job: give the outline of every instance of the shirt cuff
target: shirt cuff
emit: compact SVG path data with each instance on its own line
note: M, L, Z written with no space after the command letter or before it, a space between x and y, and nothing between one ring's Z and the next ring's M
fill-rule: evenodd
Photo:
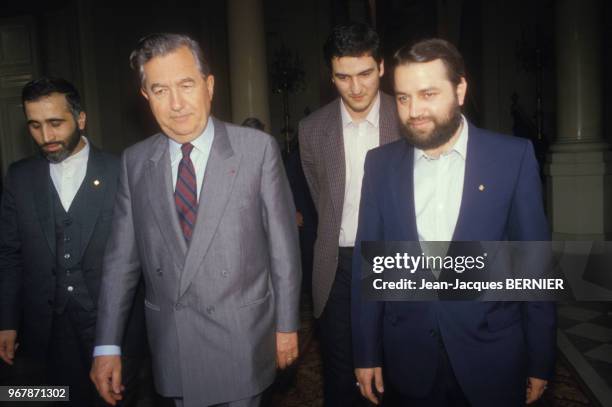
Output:
M95 346L94 348L93 357L101 356L116 355L121 355L121 349L119 346L113 345L104 345L100 346Z

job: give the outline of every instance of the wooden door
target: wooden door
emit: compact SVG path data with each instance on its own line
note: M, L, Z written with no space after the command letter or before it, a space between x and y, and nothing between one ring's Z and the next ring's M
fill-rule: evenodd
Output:
M39 66L38 49L34 19L30 17L17 17L19 18L0 19L0 169L2 177L4 177L9 164L34 152L36 148L27 131L21 100L21 90L24 85L38 75L40 71Z

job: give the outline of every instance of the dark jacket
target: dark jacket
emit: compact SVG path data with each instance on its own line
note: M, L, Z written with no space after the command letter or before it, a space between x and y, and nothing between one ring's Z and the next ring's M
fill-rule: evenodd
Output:
M26 352L33 357L42 357L47 348L51 330L56 284L56 243L53 198L53 185L49 170L49 162L39 154L16 162L9 167L3 192L0 216L0 330L13 329L18 331L21 352ZM87 215L79 219L81 238L80 263L83 277L94 307L97 302L103 256L113 215L113 208L118 179L119 161L117 157L103 152L91 146L85 178L73 202L77 202L86 209ZM131 329L126 335L123 354L140 352L143 346L144 328L143 299L142 294L132 310Z

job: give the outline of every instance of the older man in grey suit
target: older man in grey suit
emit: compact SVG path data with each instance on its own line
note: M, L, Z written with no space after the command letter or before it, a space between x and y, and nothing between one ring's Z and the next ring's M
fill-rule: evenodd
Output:
M162 131L124 151L112 230L104 261L94 364L91 375L101 395L112 405L121 398L121 368L117 345L124 329L128 307L142 266L146 290L145 308L157 390L164 396L174 398L178 406L258 406L261 392L274 381L275 361L282 369L297 358L297 339L300 274L297 228L294 218L295 210L275 141L265 133L228 124L209 117L214 81L198 44L188 37L174 34L154 34L142 39L131 57L132 67L140 72L143 93Z

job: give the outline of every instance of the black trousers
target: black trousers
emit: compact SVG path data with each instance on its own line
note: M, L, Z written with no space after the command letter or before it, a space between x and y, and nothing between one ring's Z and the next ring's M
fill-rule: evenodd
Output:
M412 398L401 394L401 389L393 388L389 383L385 383L384 407L471 407L461 388L457 380L453 370L447 353L441 338L438 334L440 349L436 374L433 386L430 392L424 398Z
M96 311L87 311L74 301L69 301L64 312L60 314L54 314L52 330L46 367L46 375L48 383L52 385L70 386L70 402L59 403L62 407L71 406L108 406L98 394L89 377L93 356L93 350L95 337ZM135 406L138 401L139 394L138 390L139 374L142 360L138 357L122 357L122 379L125 389L121 406Z
M323 365L324 393L324 407L341 407L366 406L366 400L362 397L356 384L356 379L354 371L351 334L351 307L350 300L351 294L352 248L339 248L338 267L330 295L323 312L318 322L318 327Z
M49 384L59 386L69 386L70 402L61 405L77 406L90 405L103 407L104 403L98 395L93 384L89 379L89 370L91 366L93 347L95 335L96 312L83 309L76 301L69 300L64 311L60 313L54 313L46 367L46 376Z

